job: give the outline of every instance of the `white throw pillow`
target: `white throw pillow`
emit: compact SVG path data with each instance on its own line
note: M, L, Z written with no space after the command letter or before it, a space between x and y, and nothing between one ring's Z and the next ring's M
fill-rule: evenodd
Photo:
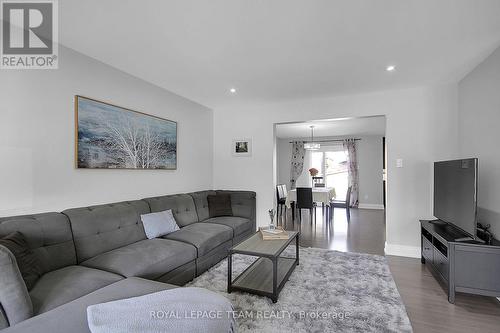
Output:
M171 210L168 210L159 212L141 215L141 218L147 238L150 239L157 238L171 233L180 229L176 222Z

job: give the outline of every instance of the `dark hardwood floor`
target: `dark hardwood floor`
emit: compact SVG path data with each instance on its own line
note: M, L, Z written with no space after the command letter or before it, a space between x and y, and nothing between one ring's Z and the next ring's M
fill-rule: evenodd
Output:
M500 332L500 303L496 298L478 296L458 293L455 304L448 303L445 289L434 278L429 270L417 259L393 256L387 256L390 268L412 324L415 333L426 332ZM384 255L385 235L385 216L383 211L351 209L351 221L347 223L345 209L336 209L331 223L325 223L323 208L317 207L316 223L310 219L309 214L305 209L302 213L302 223L292 221L290 209L280 221L288 230L301 230L300 246L324 248L341 251Z
M301 230L300 246L324 248L341 251L366 253L384 255L385 237L385 217L383 211L365 210L351 209L351 220L348 225L345 210L346 209L335 209L333 218L330 223L326 223L325 215L325 210L320 207L316 208L316 220L311 223L309 212L306 210L302 210L302 223L294 222L291 217L290 212L288 212L285 224L285 229ZM284 218L279 221L284 222Z

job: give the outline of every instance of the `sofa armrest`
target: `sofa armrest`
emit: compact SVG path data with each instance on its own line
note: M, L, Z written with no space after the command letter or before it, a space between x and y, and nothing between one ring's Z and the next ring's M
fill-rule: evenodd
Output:
M9 323L6 316L2 306L0 303L0 330L4 329L8 327L9 327Z
M27 319L33 317L33 307L31 299L18 267L14 254L7 248L1 245L0 246L0 270L1 274L0 279L1 284L0 293L0 304L2 304L2 313L6 318L9 325L14 325Z
M233 214L234 216L248 218L252 223L252 231L256 231L256 193L252 191L242 191L222 190L218 190L217 193L222 193L231 195L231 202Z

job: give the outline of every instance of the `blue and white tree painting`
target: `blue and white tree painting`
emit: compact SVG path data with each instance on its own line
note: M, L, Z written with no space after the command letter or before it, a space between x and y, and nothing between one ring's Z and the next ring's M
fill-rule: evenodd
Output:
M177 163L177 122L163 119L80 96L76 96L77 146L77 168L132 169L176 169Z

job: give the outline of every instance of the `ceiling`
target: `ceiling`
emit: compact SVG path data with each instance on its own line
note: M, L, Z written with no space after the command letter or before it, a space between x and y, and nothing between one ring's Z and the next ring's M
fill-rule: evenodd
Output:
M317 137L369 135L384 135L385 131L386 121L384 116L379 116L375 117L369 117L327 120L306 122L285 124L280 124L276 125L276 138L310 138L311 132L310 126L314 126L314 136Z
M271 103L285 100L311 98L414 86L438 82L458 80L496 48L500 41L500 0L309 0L197 0L141 0L87 0L83 1L59 1L59 26L61 43L71 48L166 89L212 108L252 103ZM391 64L397 66L397 70L391 73L385 71L385 67ZM228 91L231 87L238 89L234 95Z

